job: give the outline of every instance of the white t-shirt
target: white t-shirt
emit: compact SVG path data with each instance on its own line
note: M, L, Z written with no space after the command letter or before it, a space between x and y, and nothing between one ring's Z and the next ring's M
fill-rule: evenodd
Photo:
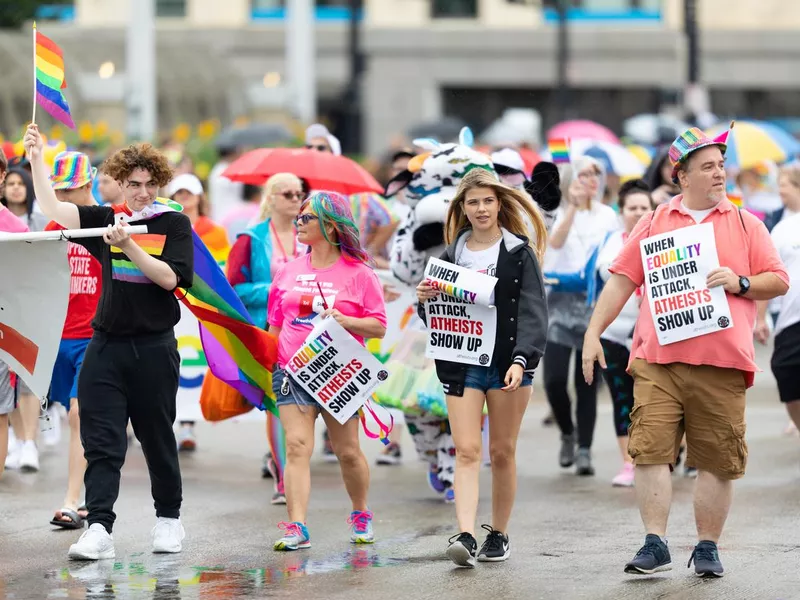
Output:
M545 256L544 265L544 271L560 273L575 273L583 270L591 254L597 246L601 244L609 232L620 229L620 220L612 208L599 202L592 202L590 210L578 210L574 217L572 225L563 246L558 249L548 246ZM559 209L551 231L555 233L566 216L566 208L563 204Z
M800 237L797 233L800 227L800 213L787 219L782 220L772 229L771 236L774 244L784 264L790 279L790 288L786 295L781 298L780 314L775 327L775 335L790 326L800 322Z
M628 300L615 320L610 324L601 337L627 347L631 349L632 333L639 315L641 297L638 289ZM603 281L607 281L610 277L609 268L623 248L625 235L621 230L611 234L605 244L600 250L596 264L598 273Z
M472 251L465 245L457 259L456 264L465 268L495 277L500 246L502 240L502 236L495 244L488 248L477 251Z
M692 216L696 223L700 224L703 220L715 207L707 209L701 210L694 210L690 209L681 201L682 208L691 216Z

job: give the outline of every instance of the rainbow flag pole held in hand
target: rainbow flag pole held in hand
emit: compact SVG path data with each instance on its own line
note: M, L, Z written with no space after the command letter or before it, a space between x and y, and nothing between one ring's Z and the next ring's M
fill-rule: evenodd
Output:
M34 53L34 97L32 123L36 123L36 109L37 103L55 119L72 129L76 128L71 116L69 107L62 91L67 86L65 78L63 53L60 47L47 37L37 32L35 21L33 27Z

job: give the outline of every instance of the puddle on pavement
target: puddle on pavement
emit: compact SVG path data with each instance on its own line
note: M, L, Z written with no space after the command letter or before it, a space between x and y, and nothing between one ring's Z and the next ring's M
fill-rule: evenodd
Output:
M279 590L271 592L269 588L308 576L336 572L351 571L404 564L407 560L381 557L376 549L359 549L323 558L316 558L301 554L288 554L280 564L259 568L235 570L220 566L187 566L180 564L179 557L132 554L126 561L111 560L88 563L71 563L60 570L47 572L43 581L34 582L16 578L6 582L5 598L88 599L120 599L185 600L189 598L221 600L229 598L276 596Z

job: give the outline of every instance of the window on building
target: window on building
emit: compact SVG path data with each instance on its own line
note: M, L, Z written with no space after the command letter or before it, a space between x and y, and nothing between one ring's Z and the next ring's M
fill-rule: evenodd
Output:
M620 12L633 11L657 11L661 9L662 0L568 0L568 3L574 7L590 11ZM559 0L552 0L552 3L557 3Z
M432 18L476 18L478 15L478 0L431 0Z
M186 17L186 0L156 0L156 17Z
M286 7L286 0L251 0L251 10L255 11L259 11L284 8ZM349 7L351 1L347 0L315 0L315 5L318 7Z

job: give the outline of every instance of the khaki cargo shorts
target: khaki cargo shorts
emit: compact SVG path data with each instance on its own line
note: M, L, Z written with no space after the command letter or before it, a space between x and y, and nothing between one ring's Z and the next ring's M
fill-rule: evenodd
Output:
M685 431L687 444L686 465L705 471L727 480L737 479L744 475L747 457L747 446L745 440L745 380L742 371L711 366L697 366L680 363L662 365L649 363L642 359L635 359L630 366L630 372L634 379L634 405L631 415L628 451L636 465L675 464L682 438Z

